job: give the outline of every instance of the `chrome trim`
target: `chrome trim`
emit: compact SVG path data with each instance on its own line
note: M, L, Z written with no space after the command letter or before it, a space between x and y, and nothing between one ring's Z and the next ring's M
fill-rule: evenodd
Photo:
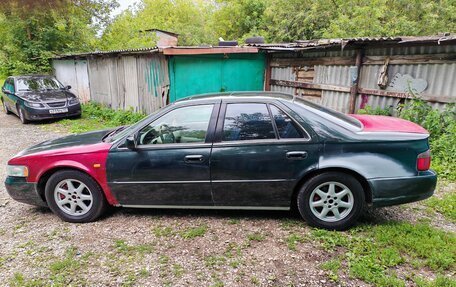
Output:
M251 183L272 182L281 182L294 181L291 179L263 179L259 180L211 180L213 181L207 180L185 181L118 181L110 182L108 183L115 184L184 184L205 183Z
M270 182L279 182L294 181L290 179L263 179L261 180L212 180L212 183L253 183Z
M190 206L174 205L124 205L120 204L121 207L132 208L146 208L169 209L208 209L213 210L211 209L218 210L270 210L285 211L289 211L291 207L278 207L270 206L272 207L262 206L196 206L188 205Z
M203 183L209 183L212 181L208 180L203 180L199 181L117 181L111 182L109 183L118 184L184 184Z

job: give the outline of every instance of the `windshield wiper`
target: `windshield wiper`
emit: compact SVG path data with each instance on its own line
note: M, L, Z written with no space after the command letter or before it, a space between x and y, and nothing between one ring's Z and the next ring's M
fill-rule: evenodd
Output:
M102 141L105 141L113 136L117 133L126 128L128 126L122 126L115 129L107 134L102 138Z

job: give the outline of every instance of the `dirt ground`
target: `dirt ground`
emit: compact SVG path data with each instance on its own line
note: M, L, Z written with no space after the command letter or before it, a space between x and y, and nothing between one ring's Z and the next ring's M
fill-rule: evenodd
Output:
M88 224L73 224L62 222L48 210L15 202L9 198L3 184L7 160L22 149L34 144L63 135L55 132L45 131L37 124L22 125L16 117L0 113L0 120L0 256L0 286L26 284L65 286L278 286L369 286L363 282L353 279L342 272L337 283L330 281L325 270L319 267L331 255L312 241L304 241L297 244L295 251L287 246L286 239L291 232L307 235L312 229L288 212L189 211L118 209L113 211L100 221ZM375 224L390 219L415 221L418 206L405 208L397 207L373 211L364 217ZM454 225L438 218L430 218L434 225L455 231Z

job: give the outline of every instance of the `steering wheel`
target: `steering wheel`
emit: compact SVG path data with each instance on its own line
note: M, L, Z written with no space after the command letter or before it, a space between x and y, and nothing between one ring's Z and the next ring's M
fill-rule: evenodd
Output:
M159 128L159 136L161 140L162 143L165 143L165 135L168 135L170 140L171 140L171 143L174 143L175 141L175 137L173 133L170 129L168 125L164 124L162 124Z

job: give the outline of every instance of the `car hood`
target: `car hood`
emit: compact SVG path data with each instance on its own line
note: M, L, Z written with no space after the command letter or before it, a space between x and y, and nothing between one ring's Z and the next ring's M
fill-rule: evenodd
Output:
M74 135L72 135L47 141L41 143L26 149L22 151L14 157L19 157L28 155L33 154L44 153L49 154L72 153L76 153L87 152L90 150L89 146L93 146L101 143L104 136L112 130L100 130L102 131L97 131Z
M426 134L430 133L425 129L419 125L409 121L403 119L387 116L366 115L352 114L350 116L355 118L360 121L363 125L362 132L394 132L409 133Z
M65 101L70 98L72 98L76 97L74 94L66 90L52 90L48 91L33 91L19 92L18 96L29 102L42 102Z

